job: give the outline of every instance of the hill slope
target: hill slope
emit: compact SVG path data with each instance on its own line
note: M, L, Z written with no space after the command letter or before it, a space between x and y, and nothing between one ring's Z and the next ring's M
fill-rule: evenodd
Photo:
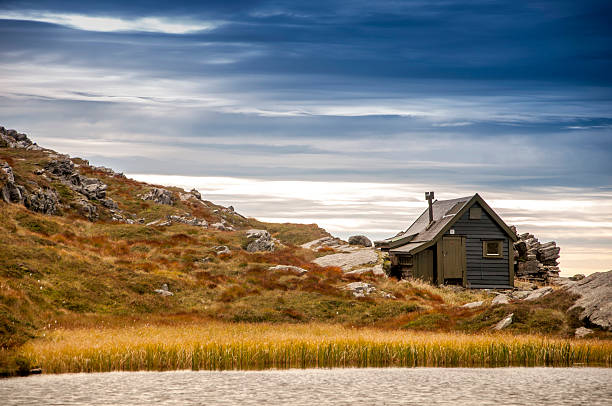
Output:
M564 312L574 301L566 295L551 295L545 300L486 309L469 309L458 305L477 300L491 301L487 292L458 291L444 287L432 287L417 281L399 281L367 272L359 274L344 273L340 268L319 266L312 261L321 256L336 253L333 247L310 249L300 245L330 235L316 225L263 223L203 199L198 192L150 185L130 179L107 168L90 166L88 162L39 147L23 134L0 127L0 348L13 348L58 326L95 326L101 323L171 323L175 320L209 320L263 322L330 322L356 326L370 325L387 328L478 331L487 330L511 310L515 312L514 331L569 335L580 322ZM368 295L357 295L346 287L353 282L367 283ZM266 231L246 232L253 229Z

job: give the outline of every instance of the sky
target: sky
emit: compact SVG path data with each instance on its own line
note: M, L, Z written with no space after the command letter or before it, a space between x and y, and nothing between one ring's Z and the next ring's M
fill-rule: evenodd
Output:
M562 248L561 266L564 275L612 270L612 3L608 1L386 1L200 1L196 2L114 1L0 1L0 125L24 132L43 146L91 160L150 182L200 188L209 200L233 206L243 214L271 221L316 222L339 237L360 232L379 239L405 229L425 207L424 192L432 189L440 199L481 194L507 222L546 241L555 239Z

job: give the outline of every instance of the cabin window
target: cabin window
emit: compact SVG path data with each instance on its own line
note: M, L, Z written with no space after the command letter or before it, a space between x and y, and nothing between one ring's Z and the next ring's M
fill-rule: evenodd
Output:
M477 220L481 219L482 209L479 207L471 207L469 213L469 219L472 220Z
M412 257L411 255L401 255L403 256L399 256L398 261L400 265L410 266L413 264Z
M495 240L489 240L487 241L483 241L483 257L488 258L503 258L503 241Z

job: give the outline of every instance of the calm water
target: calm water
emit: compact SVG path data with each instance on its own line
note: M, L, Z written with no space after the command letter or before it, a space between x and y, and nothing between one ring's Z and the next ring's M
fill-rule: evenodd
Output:
M429 404L510 405L612 405L612 369L588 368L522 368L470 369L414 368L410 369L355 369L266 371L252 372L136 372L92 374L73 374L38 376L0 380L0 405L60 404L105 405L115 404L142 405L256 405L304 405L315 406L321 404L348 405L406 405Z

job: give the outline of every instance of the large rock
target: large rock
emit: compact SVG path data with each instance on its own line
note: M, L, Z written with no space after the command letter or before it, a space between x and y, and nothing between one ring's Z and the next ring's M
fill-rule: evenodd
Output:
M483 305L484 303L484 301L478 301L474 302L466 303L460 307L470 309L479 307Z
M541 288L531 292L527 297L525 297L524 301L533 301L541 298L551 293L552 293L553 289L552 287L545 287Z
M507 295L503 294L499 294L493 299L491 304L494 305L498 305L509 304L509 298Z
M274 251L275 247L274 241L272 240L271 236L267 230L263 230L251 229L246 232L248 242L246 250L250 252L267 251Z
M511 325L513 320L513 313L511 313L503 319L498 322L493 328L493 330L501 330Z
M147 201L152 201L159 204L169 205L173 205L175 200L172 192L162 188L153 188L140 198L143 200Z
M59 202L57 194L54 189L46 189L40 188L30 193L27 193L23 203L29 210L45 214L55 214L58 212Z
M371 240L367 237L363 235L355 235L349 237L348 242L351 245L357 245L365 247L370 247L373 245L372 244Z
M84 217L91 221L96 221L99 217L97 208L95 205L84 199L80 199L74 202L78 212Z
M593 331L594 330L583 327L580 327L575 330L575 337L578 338L582 338L593 333Z
M22 203L25 197L25 188L22 186L16 184L15 181L13 170L7 162L1 161L0 164L0 194L3 200L7 203Z
M21 148L31 150L41 150L42 148L37 145L30 140L29 139L26 134L19 133L15 130L10 129L6 129L0 126L0 147L9 148Z
M288 265L277 265L275 266L269 267L268 269L272 271L291 271L296 272L300 274L309 272L305 269L300 267Z
M98 200L102 202L105 207L116 209L116 203L106 197L107 185L96 178L90 178L79 174L75 167L74 163L66 155L57 159L51 160L45 167L46 171L58 178L66 185L74 191L83 195L89 200Z
M373 285L363 282L353 282L346 285L344 289L351 291L354 297L364 297L376 291L376 289Z
M199 219L195 217L192 217L189 213L185 213L185 214L181 216L175 215L170 215L166 218L170 221L174 223L179 223L196 226L203 227L207 227L208 225L207 221L203 219Z
M315 251L321 248L339 248L346 244L346 243L339 239L331 236L326 236L328 237L323 237L306 243L301 245L302 248L310 249Z
M323 267L334 266L342 268L342 270L347 271L351 270L354 267L369 264L375 264L379 259L377 251L375 249L363 248L352 252L332 254L323 256L315 259L311 262Z
M384 276L386 275L383 269L383 268L382 264L377 264L376 266L370 267L359 268L351 271L345 272L345 274L350 275L358 275L370 272L377 276Z
M612 330L612 270L607 272L601 272L595 273L579 281L575 282L566 289L570 292L581 296L569 310L583 308L580 316L583 320L607 330Z

